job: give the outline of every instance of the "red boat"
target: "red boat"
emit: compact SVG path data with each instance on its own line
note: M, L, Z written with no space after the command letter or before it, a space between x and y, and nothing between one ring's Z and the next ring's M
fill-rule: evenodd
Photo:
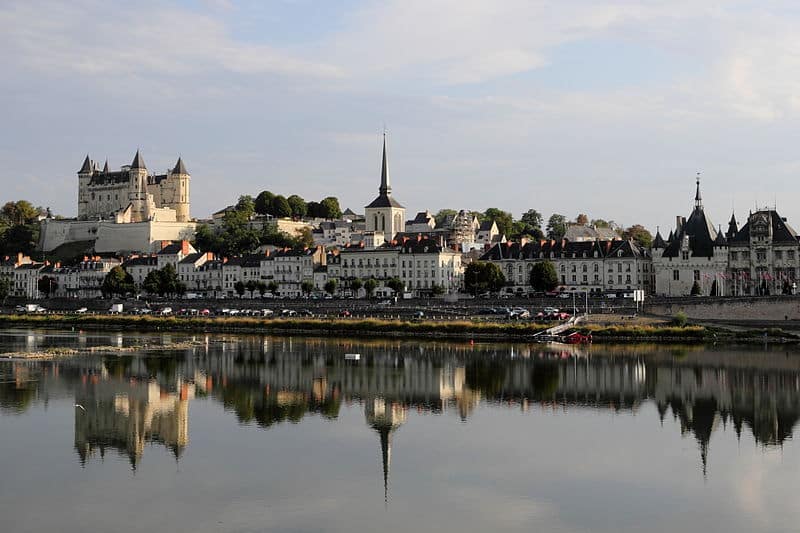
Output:
M592 337L591 333L584 334L578 331L574 331L564 336L562 342L569 344L588 344L592 342Z

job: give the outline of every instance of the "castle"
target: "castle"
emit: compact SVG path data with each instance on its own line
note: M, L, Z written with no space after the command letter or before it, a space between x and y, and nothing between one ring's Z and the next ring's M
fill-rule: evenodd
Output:
M149 220L167 222L186 222L190 220L189 186L190 176L180 156L174 168L161 175L150 175L138 149L131 164L124 166L118 171L110 172L107 160L103 169L99 170L96 163L87 155L78 174L79 185L78 198L78 220L101 219L112 219L119 223L143 222Z
M107 160L102 169L87 155L78 173L78 216L74 219L45 218L41 221L39 247L45 253L66 245L88 252L125 254L125 253L158 251L161 241L192 239L196 225L190 217L190 176L180 156L174 167L163 174L150 174L138 149L132 163L124 166L118 171L110 171Z

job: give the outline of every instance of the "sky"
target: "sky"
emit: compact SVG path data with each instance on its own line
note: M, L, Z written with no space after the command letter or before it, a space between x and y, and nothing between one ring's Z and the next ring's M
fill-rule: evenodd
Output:
M412 213L424 210L502 208L518 217L527 210L611 219L623 225L642 224L651 229L673 227L676 214L687 216L693 204L696 172L700 172L705 210L715 224L726 224L733 209L740 222L756 207L774 206L800 228L798 139L800 111L800 5L786 1L674 1L396 0L210 0L206 1L6 0L0 3L0 122L0 201L26 199L69 217L77 213L77 172L86 154L114 169L131 162L138 147L151 170L163 172L182 156L192 176L192 216L203 217L245 195L265 190L317 200L332 195L359 213L378 193L382 131L388 131L389 163L394 195Z

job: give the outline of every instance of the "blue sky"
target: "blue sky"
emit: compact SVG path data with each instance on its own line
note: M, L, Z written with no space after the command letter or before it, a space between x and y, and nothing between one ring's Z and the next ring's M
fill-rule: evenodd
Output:
M138 146L150 168L160 171L172 166L180 153L192 174L192 213L200 218L244 195L264 190L316 199L336 194L343 205L360 211L378 191L381 129L389 130L390 167L395 195L410 211L498 207L520 214L530 208L573 216L582 213L627 224L669 227L691 208L695 173L700 170L706 208L715 224L726 224L733 206L740 221L757 205L774 205L800 227L800 206L792 201L797 193L800 38L795 31L800 14L790 2L531 1L403 0L326 2L307 0L171 2L49 1L7 1L0 4L0 94L4 106L0 142L0 176L6 200L26 198L66 215L76 214L77 172L85 153L116 168L130 162Z

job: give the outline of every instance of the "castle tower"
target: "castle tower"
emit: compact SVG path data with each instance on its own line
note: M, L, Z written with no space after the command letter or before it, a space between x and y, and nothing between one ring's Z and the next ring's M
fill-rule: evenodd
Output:
M130 182L129 197L132 208L131 222L139 222L148 220L150 216L147 199L147 169L143 159L138 149L130 166L129 175Z
M386 143L386 138L384 133L382 161L381 180L378 197L365 207L366 231L371 232L382 232L386 241L392 240L397 233L404 231L405 227L405 208L391 196L391 188L388 169Z
M169 180L175 180L175 193L173 201L170 206L174 208L176 212L176 218L178 222L186 222L190 220L190 210L189 196L190 176L180 156L175 166L172 170L169 176Z
M78 173L79 184L78 197L78 219L86 218L89 208L89 184L91 180L93 165L88 153Z

